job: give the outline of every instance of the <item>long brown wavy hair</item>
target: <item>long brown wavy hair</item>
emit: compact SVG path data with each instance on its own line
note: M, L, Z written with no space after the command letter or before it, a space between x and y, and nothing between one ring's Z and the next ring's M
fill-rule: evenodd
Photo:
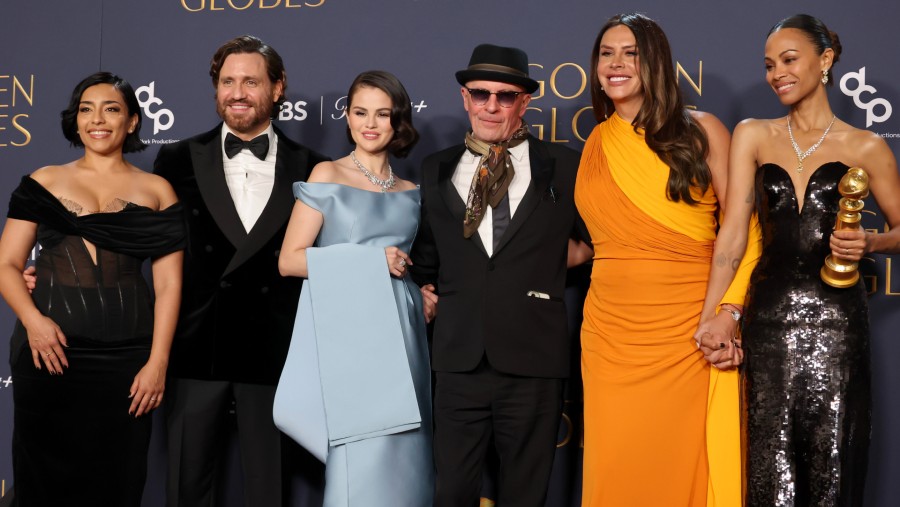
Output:
M647 145L670 169L667 190L667 197L674 202L682 200L691 205L697 202L691 193L691 187L697 188L702 196L711 184L711 175L706 160L709 150L707 134L685 107L682 95L677 83L670 46L664 33L656 22L639 12L615 15L601 28L592 50L591 73L591 93L594 114L598 122L604 121L614 110L613 104L603 91L598 76L599 55L601 39L607 30L618 25L626 25L635 36L638 52L640 75L642 85L643 103L633 123L634 129L643 128Z

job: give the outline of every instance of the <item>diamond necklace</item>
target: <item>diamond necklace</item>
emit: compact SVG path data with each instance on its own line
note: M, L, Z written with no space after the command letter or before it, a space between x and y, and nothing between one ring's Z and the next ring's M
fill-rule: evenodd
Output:
M812 145L809 149L802 153L792 133L791 120L790 113L787 117L787 127L791 143L798 159L798 164L796 171L800 174L803 170L803 161L814 152L820 145L828 134L834 123L836 118L834 114L829 125L816 143Z
M355 150L350 152L350 158L358 168L372 184L380 187L382 193L386 192L388 189L392 189L395 185L395 179L390 164L388 164L388 177L384 179L379 178L373 174L359 162L355 155Z

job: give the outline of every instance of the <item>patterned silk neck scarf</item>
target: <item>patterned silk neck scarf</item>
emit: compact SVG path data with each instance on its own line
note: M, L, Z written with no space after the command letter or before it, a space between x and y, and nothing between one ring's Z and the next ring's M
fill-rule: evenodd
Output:
M464 220L464 238L470 238L477 230L485 212L485 204L496 207L504 197L514 176L514 168L510 159L509 148L517 146L529 137L528 125L523 121L520 127L505 141L493 144L486 143L476 139L471 131L466 134L465 145L473 154L481 156L478 168L475 172L468 195Z

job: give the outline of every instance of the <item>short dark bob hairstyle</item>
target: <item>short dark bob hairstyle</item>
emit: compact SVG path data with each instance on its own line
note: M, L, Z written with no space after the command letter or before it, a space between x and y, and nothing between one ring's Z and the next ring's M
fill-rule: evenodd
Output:
M282 81L282 95L273 99L277 110L284 103L287 86L287 78L283 61L277 51L257 37L250 35L242 35L225 42L216 52L211 59L209 72L214 88L218 87L220 73L227 57L233 54L258 54L262 56L265 62L267 75L273 86L277 81Z
M127 117L137 116L137 122L132 133L128 134L124 142L123 149L124 153L138 152L143 150L148 146L141 141L139 135L142 123L142 117L141 110L133 88L127 81L118 76L108 72L98 72L85 78L74 88L67 108L60 113L63 134L73 147L83 147L84 145L78 133L77 118L83 93L90 87L100 84L110 84L121 94L127 110Z
M357 76L351 85L347 95L346 114L350 114L353 96L358 89L362 87L376 88L386 93L391 100L392 106L390 118L390 122L394 132L392 140L388 144L387 149L390 154L399 158L405 158L419 140L419 134L413 126L411 102L406 90L398 78L389 72L379 70L365 71ZM347 136L350 142L354 142L348 125L347 130Z

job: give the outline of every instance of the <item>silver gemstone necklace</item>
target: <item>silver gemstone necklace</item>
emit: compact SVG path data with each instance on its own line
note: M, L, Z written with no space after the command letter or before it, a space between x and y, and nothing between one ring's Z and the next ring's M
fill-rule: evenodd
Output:
M388 177L384 179L379 178L373 174L359 162L355 155L355 150L350 152L350 157L351 159L359 169L371 183L381 188L381 192L383 193L390 189L394 188L395 184L395 179L390 164L388 164Z
M812 145L809 149L802 153L792 133L791 120L790 113L787 118L787 127L791 143L798 159L798 164L796 171L800 174L803 170L803 161L814 152L822 143L832 127L836 119L834 114L830 123L822 135L816 143Z

